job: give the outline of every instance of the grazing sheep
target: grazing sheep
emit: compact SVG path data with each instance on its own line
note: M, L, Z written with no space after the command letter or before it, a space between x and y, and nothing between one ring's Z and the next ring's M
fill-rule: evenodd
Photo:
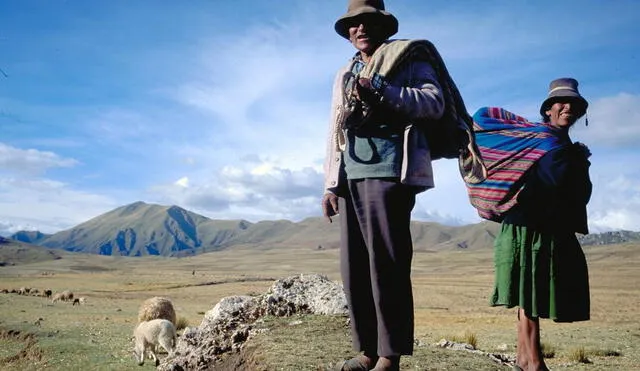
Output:
M145 300L142 304L139 310L138 317L139 322L147 321L155 319L164 319L170 321L175 327L176 321L176 314L172 303L170 299L165 297L152 297L152 298Z
M40 294L39 290L34 288L30 290L30 295L33 296L40 296Z
M29 293L31 289L26 287L21 287L18 291L17 293L20 295L25 295L29 294Z
M75 306L76 304L80 305L80 301L79 298L75 298L73 301L72 305Z
M144 321L138 324L134 331L134 337L135 341L134 354L139 365L144 365L145 351L148 351L155 363L156 367L160 364L155 352L155 348L159 345L165 349L170 356L173 352L176 344L177 338L175 327L173 323L165 319L154 319L149 321Z
M50 298L52 294L52 290L48 289L45 289L43 292L44 296L48 298Z
M54 303L58 301L62 300L62 295L63 297L62 293L55 293L52 298L52 303Z
M85 297L80 297L79 300L79 304L83 305L86 304L87 301Z
M52 303L54 303L58 301L73 301L73 297L74 295L71 291L67 290L65 290L65 291L53 294Z
M72 301L74 297L74 296L73 292L69 291L70 290L66 290L61 293L62 295L61 300L64 301Z

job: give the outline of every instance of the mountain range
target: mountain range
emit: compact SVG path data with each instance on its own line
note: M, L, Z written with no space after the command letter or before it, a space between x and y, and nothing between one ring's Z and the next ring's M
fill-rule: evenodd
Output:
M261 250L279 248L333 249L339 246L339 222L328 223L324 218L308 218L297 223L285 220L265 221L254 223L243 220L214 220L176 206L166 206L136 202L112 210L69 229L49 235L34 231L20 231L9 237L14 240L53 249L104 255L137 256L158 255L180 257L227 249L251 248ZM436 223L412 221L411 228L415 250L471 249L490 248L499 228L499 223L485 222L463 226L447 226ZM619 231L581 237L583 244L606 244L640 240L640 232Z

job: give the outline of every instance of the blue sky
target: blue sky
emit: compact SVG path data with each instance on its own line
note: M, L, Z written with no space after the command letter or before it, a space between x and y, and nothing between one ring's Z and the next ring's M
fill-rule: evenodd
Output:
M180 206L215 219L287 219L295 221L321 214L319 203L322 192L322 165L329 114L330 89L335 71L353 55L353 47L333 31L334 21L346 11L347 0L153 1L7 0L0 4L0 235L23 229L37 229L49 233L69 228L118 206L137 201ZM595 191L588 209L592 231L626 229L640 231L640 2L633 0L501 1L387 0L387 8L400 20L398 38L428 38L438 47L471 113L483 106L500 106L534 120L552 78L570 76L579 79L582 94L590 101L588 128L581 119L572 130L572 137L589 145L593 153L591 173ZM469 203L454 160L440 160L435 163L436 188L419 196L413 218L459 225L481 221Z

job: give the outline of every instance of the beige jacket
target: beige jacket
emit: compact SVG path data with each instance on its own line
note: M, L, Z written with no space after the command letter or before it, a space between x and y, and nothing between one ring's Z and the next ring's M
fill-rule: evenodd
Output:
M444 101L439 83L433 69L428 63L421 61L409 61L387 81L389 85L384 91L382 102L409 120L405 123L403 152L400 182L406 184L415 186L421 191L434 187L433 174L429 149L424 134L410 122L413 119L430 119L437 120L442 116L444 109ZM345 174L341 173L342 154L346 146L346 134L342 128L345 112L343 105L345 75L351 70L353 62L351 62L337 72L333 87L330 123L326 149L326 155L324 165L324 191L339 194L340 187L344 185L346 180Z

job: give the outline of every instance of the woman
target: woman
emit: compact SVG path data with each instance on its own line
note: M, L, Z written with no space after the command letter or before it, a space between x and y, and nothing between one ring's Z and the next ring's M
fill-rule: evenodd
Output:
M590 313L589 286L586 259L574 233L588 234L586 207L591 194L592 186L589 175L589 150L583 144L571 142L569 130L586 112L588 102L578 93L578 82L570 77L551 81L548 98L542 103L540 110L544 122L536 125L546 144L529 154L539 156L516 185L521 186L512 207L503 213L501 229L495 241L495 286L490 305L497 306L518 307L518 326L517 359L513 370L547 370L541 351L539 318L549 318L559 322L588 321ZM482 133L477 132L478 142L484 155Z

